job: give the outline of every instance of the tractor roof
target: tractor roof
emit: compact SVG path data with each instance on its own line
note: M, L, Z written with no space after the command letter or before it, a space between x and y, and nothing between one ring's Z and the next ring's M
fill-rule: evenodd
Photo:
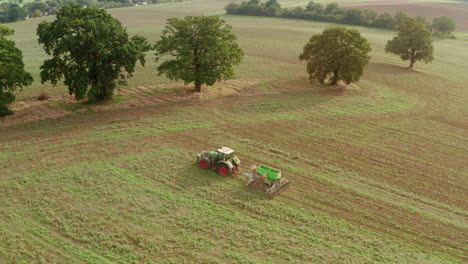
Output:
M218 152L228 155L234 152L235 151L227 147L223 147L220 149L218 149Z

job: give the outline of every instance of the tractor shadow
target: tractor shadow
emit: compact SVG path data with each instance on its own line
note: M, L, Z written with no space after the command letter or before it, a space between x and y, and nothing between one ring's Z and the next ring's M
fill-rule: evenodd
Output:
M193 161L193 163L188 164L179 170L179 175L183 175L184 179L184 183L186 184L188 188L193 187L216 185L228 179L227 177L224 177L211 170L205 170L199 167L197 163Z

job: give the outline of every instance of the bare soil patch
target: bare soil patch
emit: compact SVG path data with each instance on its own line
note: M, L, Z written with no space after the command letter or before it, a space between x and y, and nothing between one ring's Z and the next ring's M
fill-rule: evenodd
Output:
M43 120L51 118L56 118L76 114L83 114L89 112L96 112L107 111L160 104L171 102L208 98L240 95L249 96L268 93L274 91L267 91L256 88L264 80L231 80L217 83L214 87L203 87L202 93L195 93L192 86L180 84L164 85L149 87L140 87L132 89L124 89L116 94L113 100L99 104L88 104L86 100L76 101L73 96L67 95L52 97L46 100L39 101L34 99L16 101L9 106L15 113L12 115L0 119L0 127L8 126Z
M196 101L211 98L238 96L252 96L264 94L269 94L290 93L296 91L314 90L325 95L336 96L351 96L359 93L359 87L355 84L348 84L340 83L333 87L318 87L318 84L308 81L306 77L289 80L268 81L260 79L238 80L223 81L218 83L211 87L203 87L201 93L195 93L192 85L185 85L181 83L176 84L152 86L150 87L142 86L131 89L122 89L122 91L118 91L112 100L98 104L88 104L86 100L76 101L73 96L67 95L53 97L40 101L33 99L17 101L9 106L16 114L0 119L0 127L8 126L43 120L53 118L57 118L69 115L79 115L91 112L113 111L121 109L125 109L150 106L183 101Z

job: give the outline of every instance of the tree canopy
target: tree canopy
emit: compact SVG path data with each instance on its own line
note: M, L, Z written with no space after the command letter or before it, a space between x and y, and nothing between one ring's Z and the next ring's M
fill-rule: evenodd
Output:
M401 22L397 29L398 31L397 36L387 42L385 49L385 51L400 56L401 60L410 60L410 68L413 68L415 61L424 61L425 63L429 63L434 59L433 54L434 50L433 48L431 34L423 23L413 18L405 17Z
M230 3L225 8L227 14L239 15L258 16L280 17L310 20L346 24L373 27L388 29L395 29L402 19L408 15L400 11L393 16L388 13L377 14L375 11L363 9L351 8L349 9L340 7L337 3L330 3L325 6L310 0L305 7L286 8L282 8L277 0L267 0L263 3L258 0L246 0L239 3Z
M0 8L0 22L15 22L19 20L24 20L28 16L28 12L26 8L22 7L17 4L8 4L2 8Z
M432 27L436 32L441 33L443 38L445 38L446 34L450 34L451 33L455 30L456 26L456 22L452 19L451 18L446 16L442 16L442 17L435 18L432 23Z
M138 60L144 67L145 57L145 52L151 49L145 38L140 36L135 36L130 39L126 30L119 21L111 16L107 11L94 7L84 8L80 5L67 5L58 12L56 20L51 23L45 21L39 24L37 31L39 38L39 43L44 45L45 52L53 57L45 61L41 68L41 78L43 83L49 81L56 85L58 81L64 78L64 83L68 88L70 94L74 94L76 99L80 100L87 96L92 101L101 101L112 96L118 79L122 80L132 76Z
M336 27L326 29L320 34L313 35L304 47L303 52L299 57L300 61L307 61L307 71L312 79L316 79L322 83L330 79L333 85L337 84L338 80L342 80L346 83L357 82L363 74L364 68L368 63L370 59L369 53L371 48L368 42L357 30L351 29L347 29L343 27Z
M233 66L240 63L243 56L243 52L236 42L237 37L231 32L232 27L216 16L188 16L183 19L175 18L169 18L161 39L155 44L157 61L167 56L167 60L161 63L157 68L159 75L164 74L171 80L183 80L185 84L194 83L196 92L201 92L201 85L206 85L211 86L217 81L234 77L234 71Z
M12 111L8 109L7 105L13 102L15 99L13 92L19 88L29 85L33 80L32 76L27 72L24 69L23 57L21 51L16 46L14 41L5 38L6 36L13 35L14 31L11 29L4 26L0 25L0 116L10 115Z

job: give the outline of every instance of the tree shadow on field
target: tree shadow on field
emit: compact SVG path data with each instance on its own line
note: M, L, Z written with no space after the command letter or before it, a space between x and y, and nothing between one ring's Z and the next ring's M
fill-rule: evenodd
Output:
M391 64L385 63L369 63L366 70L367 73L370 73L382 75L400 75L421 74L425 74L423 73L411 68L398 65Z
M261 200L268 200L270 199L264 191L250 189L245 185L246 181L243 175L224 177L220 175L215 171L202 169L194 162L185 166L177 171L177 174L184 176L181 185L184 189L191 190L202 189L207 187L211 187L215 188L222 183L228 181L232 181L236 184L231 184L232 189L223 193L224 195L229 196L233 199L238 199L247 201L252 199ZM221 191L222 187L219 188Z
M330 98L336 96L350 96L358 94L360 92L359 85L354 83L346 84L341 81L336 85L332 85L328 83L321 83L316 80L312 80L306 77L299 77L299 78L276 81L271 85L283 93L288 93L295 92L302 95L307 94L307 96L319 98L323 99Z

